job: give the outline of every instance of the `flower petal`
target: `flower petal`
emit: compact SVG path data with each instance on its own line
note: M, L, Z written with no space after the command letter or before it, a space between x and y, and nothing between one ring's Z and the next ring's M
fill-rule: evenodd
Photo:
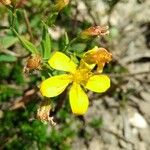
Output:
M90 64L86 63L82 58L80 61L79 69L85 69L92 70L95 66L95 64Z
M88 51L84 53L83 58L82 58L86 63L91 64L95 63L92 59L91 61L91 56L94 54L98 51L98 46L96 46L90 50L88 50Z
M64 91L64 90L71 81L71 79L69 75L65 74L63 75L59 75L52 77L49 78L45 80L41 83L40 90L42 95L48 97L54 97L58 95Z
M69 72L73 72L75 71L77 66L69 57L64 54L60 52L55 52L57 53L53 53L55 54L50 58L48 62L51 67L57 70L60 70Z
M88 98L86 94L82 89L79 84L78 84L74 82L70 90L69 95L69 99L72 111L74 114L81 115L85 114L88 108L89 102Z
M96 92L101 93L106 91L110 86L110 80L108 76L104 75L93 75L93 76L89 78L88 82L87 82L85 87L90 90Z

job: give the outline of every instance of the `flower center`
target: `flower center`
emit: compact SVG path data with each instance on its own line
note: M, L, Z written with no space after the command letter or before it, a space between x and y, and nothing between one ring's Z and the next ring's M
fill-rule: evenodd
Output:
M85 84L91 76L92 75L92 71L91 73L88 69L80 69L76 70L72 75L72 78L73 82L76 82L81 84Z

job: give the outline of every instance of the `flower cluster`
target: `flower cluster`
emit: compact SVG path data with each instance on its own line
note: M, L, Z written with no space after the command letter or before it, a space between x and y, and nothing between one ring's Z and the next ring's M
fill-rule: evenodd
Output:
M94 47L93 49L88 51L85 53L80 61L79 65L75 64L71 58L70 58L63 53L61 52L55 52L49 60L48 62L50 66L54 69L66 72L65 74L57 75L49 78L43 81L40 86L40 90L43 96L50 97L54 97L60 94L65 90L68 85L70 85L69 96L70 105L73 113L77 115L81 115L85 114L88 108L89 102L88 97L86 93L86 89L94 92L101 93L106 91L110 86L110 81L109 77L103 74L99 74L99 75L93 73L94 71L95 66L99 72L102 72L104 65L110 61L111 61L112 56L111 55L106 49L102 48Z

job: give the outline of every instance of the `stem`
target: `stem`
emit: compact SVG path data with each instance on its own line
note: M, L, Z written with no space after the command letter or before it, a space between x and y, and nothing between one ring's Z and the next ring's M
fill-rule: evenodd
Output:
M100 130L104 131L113 135L119 139L120 139L126 142L126 143L130 143L133 147L135 146L133 142L129 140L115 132L109 129L105 128L100 128ZM97 130L98 132L100 131L98 130Z
M18 35L17 31L12 27L10 28L15 35Z
M12 16L11 27L14 27L14 24L16 12L16 8L14 6L11 10Z
M25 10L23 11L26 25L28 33L29 33L31 41L33 42L33 36L32 31L28 17L26 11Z
M77 37L73 39L65 46L65 47L63 51L67 51L70 46L75 42L76 42L77 38Z

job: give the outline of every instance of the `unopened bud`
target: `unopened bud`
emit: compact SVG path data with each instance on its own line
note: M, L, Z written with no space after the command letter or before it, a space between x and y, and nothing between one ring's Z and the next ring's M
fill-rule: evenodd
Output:
M83 40L88 40L98 37L96 36L101 36L109 34L109 29L108 31L109 27L107 26L103 27L99 26L93 26L95 27L91 27L83 31L79 34L79 38L81 38Z
M4 5L10 5L11 4L11 0L0 0L0 2Z
M68 5L70 0L56 0L56 3L52 8L53 11L58 11L58 12L64 8L64 7Z

